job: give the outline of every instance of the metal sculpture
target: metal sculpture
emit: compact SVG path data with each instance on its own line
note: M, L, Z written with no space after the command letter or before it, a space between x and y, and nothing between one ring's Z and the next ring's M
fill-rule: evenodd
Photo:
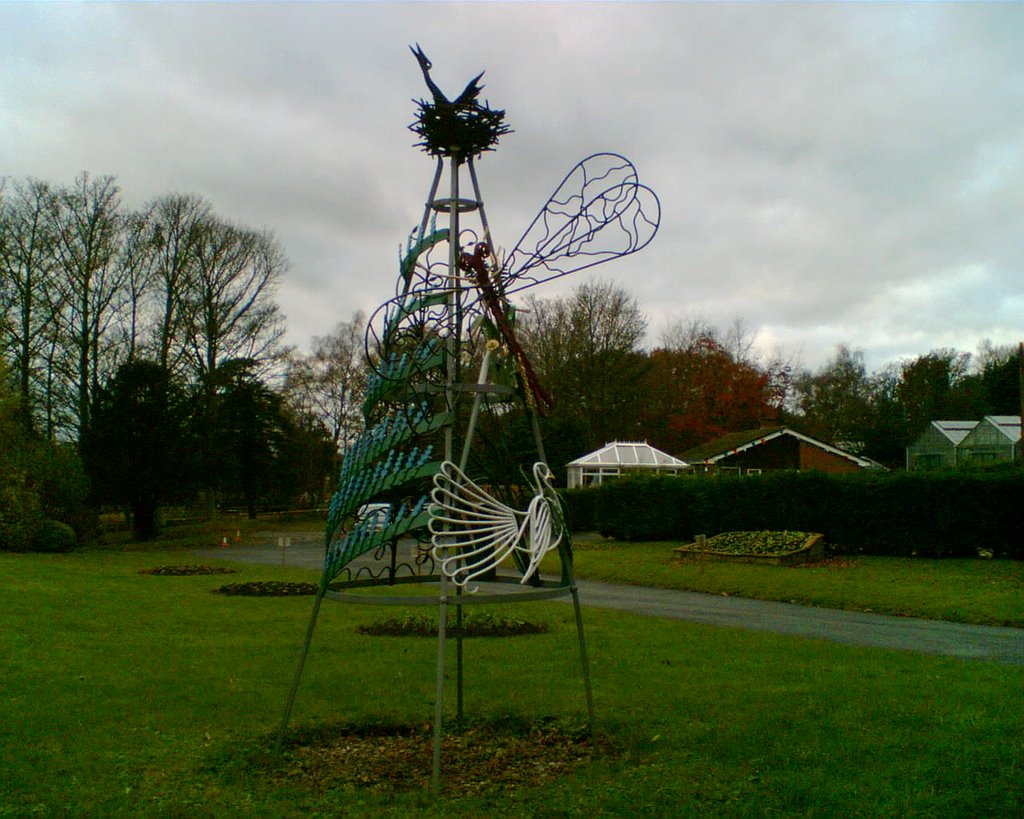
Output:
M504 122L505 111L491 109L487 103L480 105L478 98L482 87L478 84L483 72L470 81L462 92L454 101L450 101L429 76L432 64L417 43L415 48L409 47L419 64L433 101L418 100L417 120L409 128L423 140L417 145L432 155L453 158L460 162L495 148L500 137L511 132Z
M568 536L559 498L551 486L552 474L546 463L536 462L533 467L535 493L525 511L520 511L500 501L469 478L453 463L445 462L435 476L429 527L432 536L433 552L446 576L468 591L476 591L469 583L494 571L510 557L526 558L520 583L525 585L536 572L543 557Z
M656 234L661 213L656 195L639 181L634 166L620 154L602 153L585 158L569 172L510 252L502 257L495 251L473 162L510 132L502 112L479 102L481 72L451 101L430 78L432 65L418 44L413 51L433 101L418 100L417 120L409 127L437 162L423 217L400 255L395 293L370 317L366 337L368 381L363 408L365 431L346 447L338 487L329 506L321 581L280 729L284 737L322 601L439 606L433 785L438 787L447 606L455 605L458 619L465 604L572 596L590 720L593 710L580 605L572 567L571 540L545 458L538 419L553 403L517 338L511 293L641 250ZM529 417L537 452L531 488L484 486L467 473L482 413L496 407L517 407ZM351 595L352 589L426 582L438 586L437 598ZM556 581L537 576L542 558L557 553L562 571ZM388 504L384 519L358 516L365 504ZM463 667L460 635L458 646L458 716L462 716ZM481 591L484 582L513 583L516 592ZM468 169L474 198L460 196L460 174ZM449 196L437 195L446 163L449 168ZM480 225L468 229L462 220L472 212ZM438 216L447 217L447 226L437 227ZM400 558L399 544L413 550Z

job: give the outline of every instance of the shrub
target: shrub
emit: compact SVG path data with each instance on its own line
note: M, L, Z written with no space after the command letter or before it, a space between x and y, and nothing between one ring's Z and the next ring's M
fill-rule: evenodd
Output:
M0 550L19 552L29 551L35 534L41 525L43 520L40 510L39 497L30 484L24 470L19 468L17 464L7 464L0 474Z
M21 410L18 400L6 384L3 369L0 365L0 550L23 552L39 548L50 551L73 547L77 540L75 532L64 524L74 524L81 531L86 530L90 515L85 504L87 485L78 455L72 446L54 444L34 433ZM52 524L62 520L60 534Z
M43 521L40 496L33 471L35 443L26 425L17 400L7 385L5 372L0 360L0 549L11 551L26 551L30 549L33 536Z
M36 532L32 542L32 550L38 552L65 552L75 548L77 541L76 533L72 527L57 520L46 519Z

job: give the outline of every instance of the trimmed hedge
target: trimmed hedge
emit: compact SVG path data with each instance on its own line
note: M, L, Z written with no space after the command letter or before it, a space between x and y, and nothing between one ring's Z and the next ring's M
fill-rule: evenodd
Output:
M569 522L575 531L599 531L602 535L628 541L671 540L691 541L698 534L712 535L726 531L761 530L797 530L823 533L834 551L873 555L944 557L974 557L983 553L1005 558L1024 559L1024 469L974 473L952 472L935 473L873 472L850 475L829 475L813 472L783 472L749 477L681 478L624 478L593 488L564 492Z

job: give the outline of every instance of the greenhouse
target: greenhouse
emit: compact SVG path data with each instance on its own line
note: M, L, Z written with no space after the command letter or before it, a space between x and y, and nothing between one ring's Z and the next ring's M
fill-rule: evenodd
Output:
M567 473L568 489L599 485L605 480L631 473L654 474L681 474L690 467L687 463L653 447L645 442L610 442L602 448L581 457L567 464Z
M1019 462L1021 458L1021 416L987 416L975 425L959 444L960 461L964 463L979 464L987 464L1001 462Z

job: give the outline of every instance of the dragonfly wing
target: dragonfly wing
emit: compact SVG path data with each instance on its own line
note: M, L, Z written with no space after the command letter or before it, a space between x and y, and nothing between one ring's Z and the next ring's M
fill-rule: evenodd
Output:
M585 158L570 171L504 261L503 292L510 293L633 253L643 248L653 239L660 223L660 203L651 189L639 183L635 167L625 158L617 154L603 153Z

